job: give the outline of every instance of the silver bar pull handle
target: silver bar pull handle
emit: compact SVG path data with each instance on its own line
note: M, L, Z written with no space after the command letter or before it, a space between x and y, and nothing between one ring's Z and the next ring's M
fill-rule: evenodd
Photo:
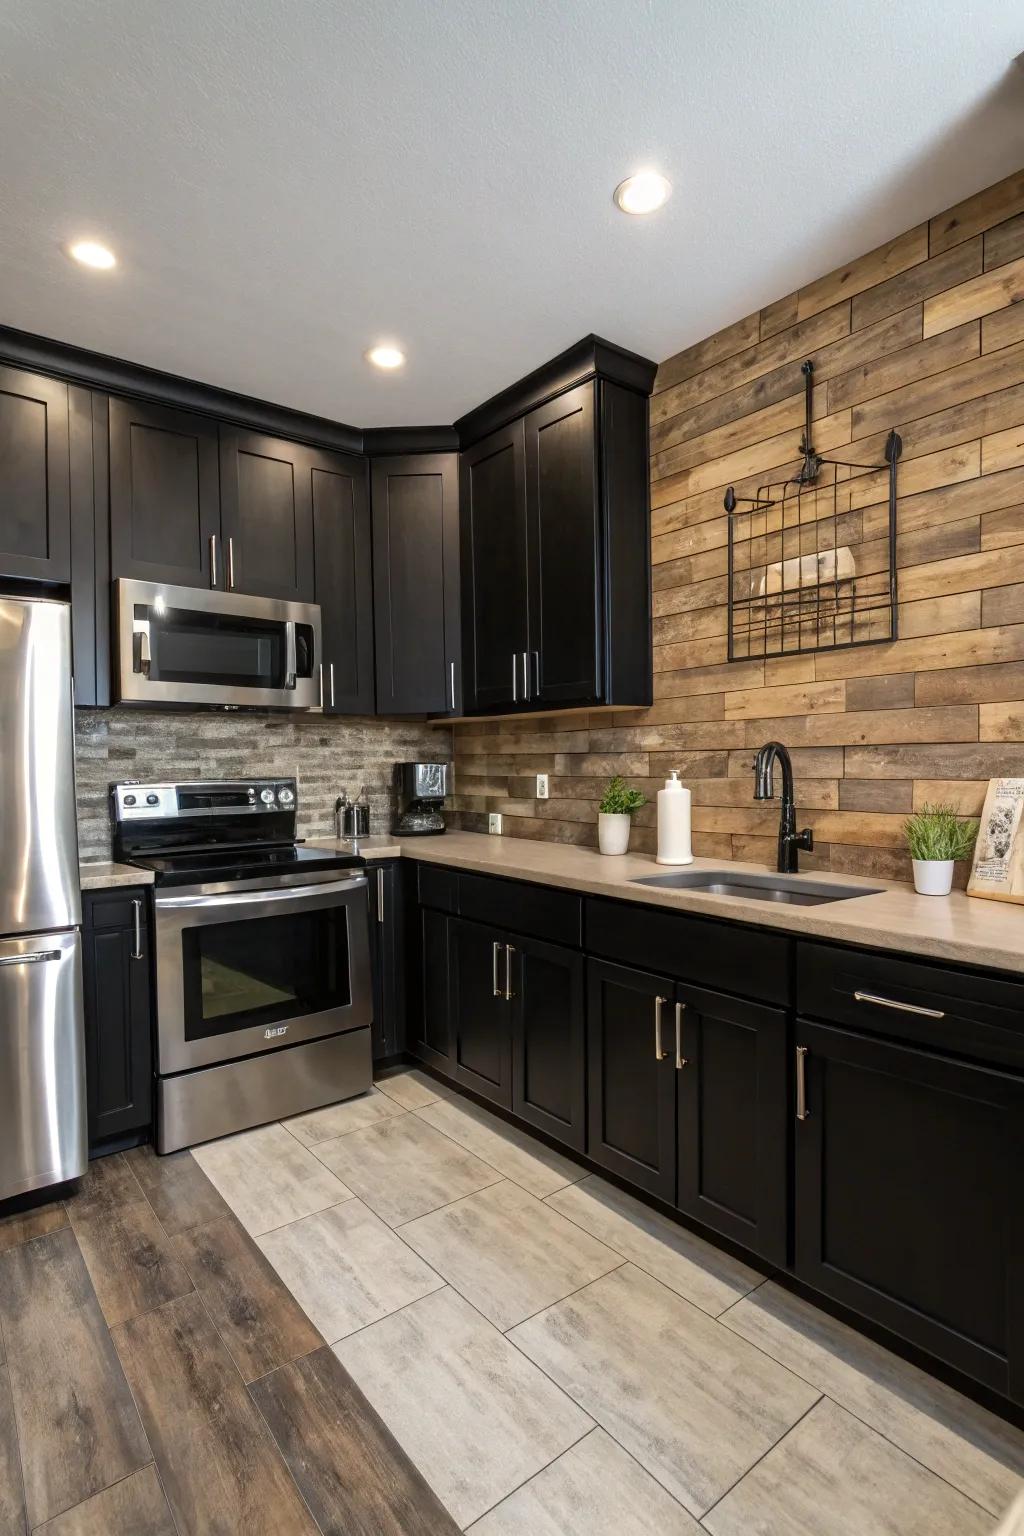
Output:
M531 696L535 693L539 696L540 692L540 657L538 649L530 653L532 667Z
M506 957L505 988L504 995L507 1002L511 1001L514 995L512 991L512 957L516 952L513 946L506 944L505 947Z
M130 959L139 960L143 959L142 946L142 934L141 930L142 920L142 904L141 899L132 899L134 927L134 947Z
M133 671L149 678L151 670L151 648L149 626L146 624L133 632Z
M655 999L655 1058L657 1062L664 1059L667 1053L663 1050L662 1037L662 1009L667 1000L658 995Z
M324 705L324 669L322 661L318 667L319 685L319 706L321 711L323 711Z
M284 626L285 638L285 656L284 669L285 673L284 686L288 689L294 689L296 685L297 663L297 650L296 627L295 621L287 621Z
M385 918L385 890L384 873L383 869L378 868L377 873L377 915L378 923L383 925Z
M0 966L7 966L42 963L61 959L62 950L57 949L52 950L38 951L0 957Z
M807 1106L806 1078L806 1060L808 1053L808 1048L804 1046L796 1046L796 1117L798 1121L806 1121L809 1117L809 1112Z
M235 577L234 554L233 536L229 536L227 541L228 545L228 588L231 592L235 590Z
M875 1005L920 1016L936 1019L941 1019L945 1017L944 1011L908 1003L861 991L854 991L853 996L856 1001Z
M676 1001L675 1006L675 1062L676 1070L680 1070L688 1064L688 1059L682 1054L683 1034L683 1015L685 1011L686 1004Z
M524 699L528 701L532 698L532 690L528 668L528 654L525 650L522 654L523 672L523 687Z
M518 656L513 652L512 659L512 680L513 702L518 702Z
M494 995L499 997L503 995L503 989L500 983L498 972L499 961L498 957L501 946L498 941L494 941L492 945L492 977L493 991Z
M450 709L454 713L456 709L455 661L453 659L449 665Z
M216 589L218 585L217 572L217 535L213 532L209 537L210 587Z
M333 710L335 703L334 661L329 664L329 690L330 704Z

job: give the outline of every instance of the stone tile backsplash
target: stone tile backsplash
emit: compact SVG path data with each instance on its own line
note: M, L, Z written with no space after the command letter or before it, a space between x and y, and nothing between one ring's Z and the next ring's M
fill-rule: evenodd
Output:
M80 854L83 859L109 859L111 847L108 801L108 785L124 779L158 781L295 775L299 786L299 836L323 836L333 831L333 804L342 787L353 794L364 784L369 787L372 832L386 832L391 824L393 762L423 758L448 762L451 757L451 732L416 721L386 721L375 719L244 713L200 713L114 709L76 709L76 768Z

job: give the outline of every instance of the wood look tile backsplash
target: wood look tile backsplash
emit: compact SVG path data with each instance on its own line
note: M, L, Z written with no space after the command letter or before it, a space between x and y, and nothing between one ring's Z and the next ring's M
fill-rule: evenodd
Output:
M694 795L694 846L697 854L768 862L773 858L778 809L752 801L752 749L775 736L792 747L801 824L814 829L816 847L805 866L904 879L911 873L900 835L906 813L928 800L947 800L976 815L991 775L1024 773L1024 302L1024 178L1022 171L668 360L659 367L651 408L654 706L644 712L459 726L455 730L456 803L463 826L484 830L488 810L504 812L506 834L595 845L597 801L606 778L619 772L653 796L669 770L678 767ZM815 446L863 463L879 459L890 427L903 436L898 515L899 640L860 648L727 663L725 485L734 482L740 495L795 470L803 415L801 362L815 361ZM633 848L653 851L655 815L652 803L636 817ZM550 799L535 799L536 772L550 774Z

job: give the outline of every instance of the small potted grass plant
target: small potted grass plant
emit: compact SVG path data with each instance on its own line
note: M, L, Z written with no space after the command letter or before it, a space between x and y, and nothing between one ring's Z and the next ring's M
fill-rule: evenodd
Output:
M946 895L951 891L955 862L970 856L978 831L978 821L959 819L954 807L949 804L926 804L906 821L904 828L907 845L912 859L915 890L924 895Z
M642 792L627 785L622 777L617 775L611 779L599 804L598 827L598 838L600 853L610 855L626 854L628 847L632 815L646 803L646 797Z

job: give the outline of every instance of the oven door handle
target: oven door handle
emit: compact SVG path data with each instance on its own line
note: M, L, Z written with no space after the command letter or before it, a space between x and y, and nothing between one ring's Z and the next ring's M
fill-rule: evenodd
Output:
M161 911L181 910L226 909L284 903L300 898L335 895L353 892L367 886L367 876L359 875L332 882L274 889L254 890L236 894L226 893L204 896L156 896L154 905Z

